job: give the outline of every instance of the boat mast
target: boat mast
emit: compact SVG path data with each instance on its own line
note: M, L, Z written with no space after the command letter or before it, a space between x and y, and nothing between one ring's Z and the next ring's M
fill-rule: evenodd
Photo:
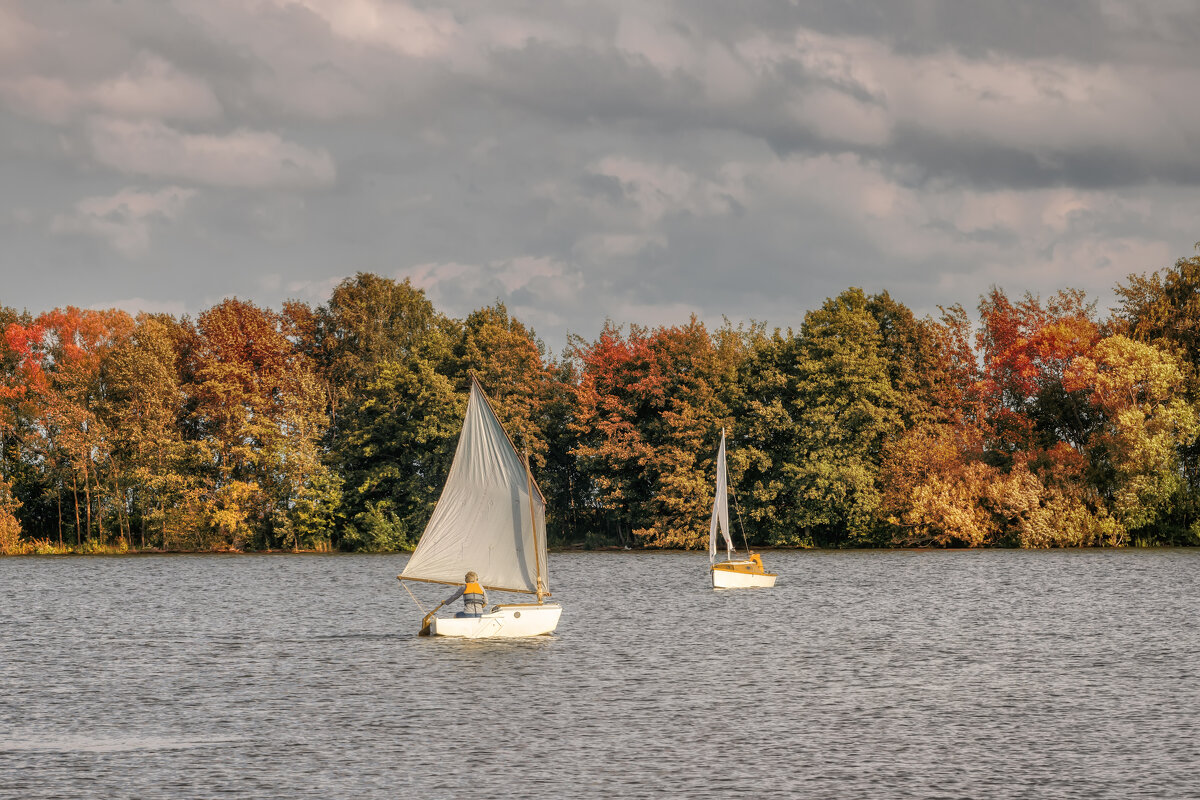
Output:
M530 514L535 556L537 600L539 604L543 604L543 586L541 574L540 548L537 535L536 514L533 499L533 486L530 465L530 454L527 440L525 446L525 462L527 477L527 489L529 497Z

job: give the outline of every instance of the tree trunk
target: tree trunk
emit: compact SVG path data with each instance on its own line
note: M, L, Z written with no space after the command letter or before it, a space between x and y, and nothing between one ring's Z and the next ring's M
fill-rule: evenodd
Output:
M99 536L101 543L108 544L108 539L104 528L103 517L103 492L99 478L99 470L98 467L92 470L92 476L93 484L97 491L95 501L97 516L97 523Z
M73 482L73 494L76 523L75 531L76 535L76 547L81 546L81 526L80 513L78 499L78 483L76 474L73 472L72 476Z
M85 461L83 479L84 483L86 526L85 537L90 543L91 539L92 506L91 501L89 475L86 463Z
M61 483L56 489L56 494L58 513L58 541L60 549L63 547L62 526L62 515L61 492Z
M127 499L121 489L115 466L112 472L112 488L114 496L116 500L116 509L119 544L124 547L127 542L131 541L131 536L128 535L127 517L125 511L127 503Z

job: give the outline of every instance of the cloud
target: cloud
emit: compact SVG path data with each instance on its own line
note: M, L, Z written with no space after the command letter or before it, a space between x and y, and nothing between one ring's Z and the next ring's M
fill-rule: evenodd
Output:
M823 140L831 142L840 142L848 146L866 146L879 147L885 145L892 136L892 122L886 110L880 105L867 103L844 92L825 88L801 93L790 105L790 110L798 123L807 127Z
M695 306L680 302L646 303L633 300L623 300L614 304L611 309L611 317L621 325L626 320L636 320L638 324L650 327L679 325L687 322L693 314L699 312Z
M551 294L556 290L540 287L551 287L562 284L566 274L565 265L547 257L521 256L515 258L499 260L483 265L461 264L455 262L423 264L404 271L416 287L433 294L447 294L453 285L455 293L485 297L488 293L503 298L523 289L534 289L540 294Z
M105 310L115 308L126 312L133 316L143 312L153 314L167 314L178 318L189 311L188 304L180 300L172 300L150 299L142 297L131 297L98 304L93 304L87 307L93 310Z
M321 18L337 36L354 41L384 46L404 55L423 57L445 54L459 29L451 11L443 9L423 10L404 2L379 2L375 0L272 0L280 8L301 7Z
M334 276L310 280L290 281L286 283L287 299L298 298L303 300L320 304L325 302L332 296L333 290L349 276Z
M97 116L91 120L87 130L88 142L93 157L99 162L118 171L149 177L228 187L310 189L326 186L334 182L336 171L331 155L323 148L309 149L269 132L240 129L225 135L186 133L158 122L134 122Z
M111 196L90 197L78 202L72 213L54 216L50 228L51 232L58 234L87 235L99 238L125 257L134 258L142 256L149 250L152 226L170 222L176 219L189 201L195 194L194 190L172 186L153 192L127 188Z
M141 51L121 72L111 76L92 74L81 76L55 73L54 69L22 69L19 58L16 67L0 72L0 102L19 113L42 121L63 125L84 114L99 113L120 118L205 121L221 118L222 106L212 88L206 81L182 72L173 64L156 54ZM45 39L37 34L29 34L35 42ZM44 42L42 46L52 46L52 42Z
M648 248L654 247L665 248L668 243L665 235L659 234L616 233L612 234L585 235L574 245L574 250L581 258L594 263L626 258L634 256Z
M0 99L6 107L38 120L57 124L66 122L82 104L81 93L68 82L59 78L36 75L14 76L0 76Z
M200 121L216 119L222 115L222 108L212 89L206 82L182 73L173 65L156 55L142 54L131 68L114 78L99 83L89 94L95 108L110 115L124 117Z
M787 326L848 285L885 290L917 309L973 300L993 282L1017 293L1077 285L1104 299L1124 273L1159 268L1192 251L1200 180L1199 13L1191 0L1075 2L933 0L857 3L652 4L607 0L586 4L392 0L126 0L114 3L0 3L0 263L8 302L47 307L107 296L218 298L232 293L275 305L288 296L322 303L344 273L412 274L444 312L459 316L500 299L549 339L598 330L604 318L650 324L683 322L694 309L706 320L757 318ZM168 250L146 285L147 254ZM81 254L78 237L104 244Z
M1200 63L1168 68L1137 64L1096 64L1055 56L1018 58L1007 52L968 53L945 45L921 54L901 52L884 39L827 35L800 28L788 42L757 33L739 46L739 51L765 76L795 72L803 78L790 80L792 123L759 128L779 151L851 151L881 159L897 168L915 167L924 175L997 185L1028 186L1080 181L1101 185L1127 185L1153 178L1198 183L1200 174L1194 142L1200 131L1200 111L1193 103L1177 104L1200 79ZM750 133L761 123L751 116L745 129Z
M650 225L671 214L692 214L700 216L712 216L726 214L733 210L744 197L744 189L733 181L716 181L701 178L676 165L651 163L620 156L609 156L602 159L590 169L593 174L615 179L621 187L625 198L639 210L642 224Z
M12 8L0 6L0 64L18 62L20 58L28 54L30 47L30 43L36 36L36 29L26 21Z
M427 296L440 308L453 315L462 316L475 309L492 304L498 300L506 303L513 309L523 309L529 314L524 319L536 328L539 324L562 325L562 318L555 310L578 302L586 288L579 270L553 258L536 256L519 256L483 264L445 263L428 263L397 271L395 277L399 280L410 278L414 286L425 291Z

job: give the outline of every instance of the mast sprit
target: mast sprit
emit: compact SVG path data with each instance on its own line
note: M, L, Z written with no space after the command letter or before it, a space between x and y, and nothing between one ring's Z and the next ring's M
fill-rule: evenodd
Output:
M538 540L536 516L533 500L533 485L530 462L530 454L528 443L525 441L524 455L529 501L535 560L536 577L535 582L538 603L542 603L545 592L542 577L542 570L540 554L540 544Z

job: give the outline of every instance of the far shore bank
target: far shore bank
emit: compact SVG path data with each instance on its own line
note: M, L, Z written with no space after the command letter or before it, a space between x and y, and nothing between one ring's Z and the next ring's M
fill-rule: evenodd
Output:
M268 556L291 555L322 556L385 556L410 555L411 551L359 552L322 549L295 550L287 549L247 550L171 550L109 547L83 551L71 548L17 553L0 553L0 559L165 556ZM1200 545L1131 545L1116 547L1090 547L1028 548L1009 547L949 548L917 546L911 547L847 547L831 548L809 547L755 547L752 552L770 553L775 552L853 553L995 552L1000 551L1051 552L1147 551L1154 550L1200 550ZM550 547L549 553L579 553L583 552L643 555L675 553L704 554L704 550L690 550L682 548L628 548L617 546L585 547L578 545Z

